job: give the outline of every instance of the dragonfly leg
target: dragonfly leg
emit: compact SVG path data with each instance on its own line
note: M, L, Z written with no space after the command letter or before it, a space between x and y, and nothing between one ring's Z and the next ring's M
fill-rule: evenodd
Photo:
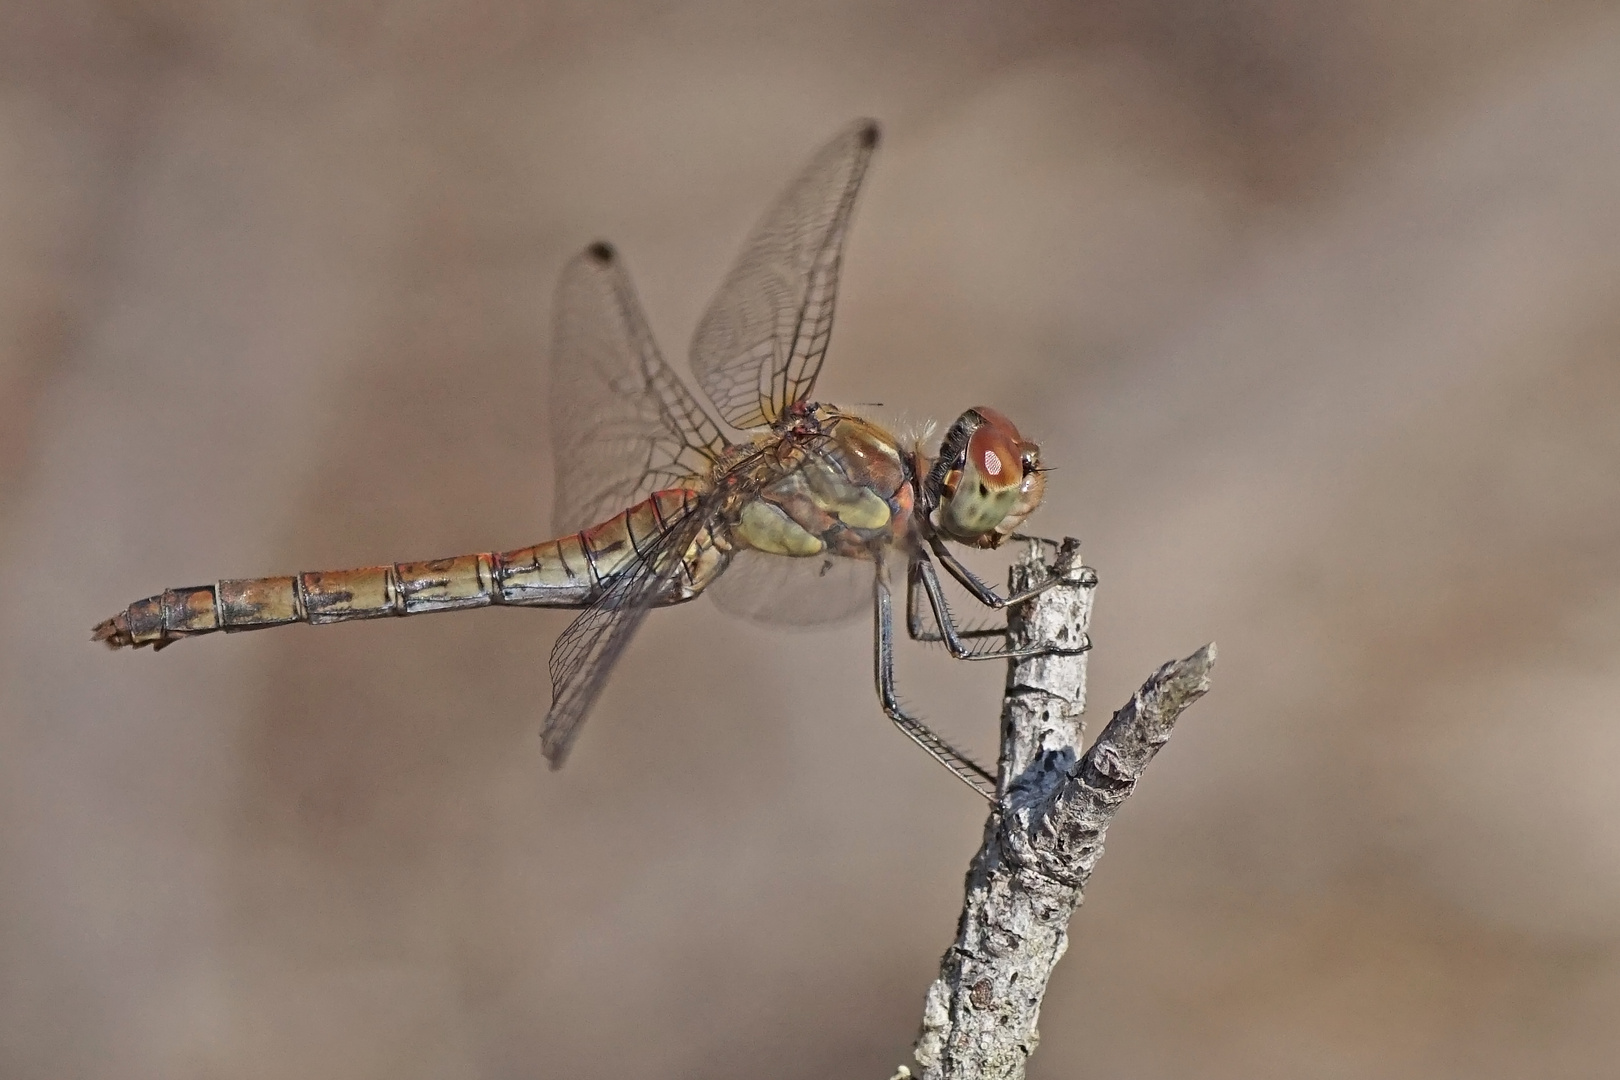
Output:
M1051 548L1056 553L1064 547L1064 542L1051 538L1027 533L1015 532L1008 535L1008 539L1016 541L1041 543Z
M908 636L913 640L926 643L942 643L946 640L937 620L932 611L930 601L914 558L908 574L907 591L907 624ZM956 636L961 639L1005 637L1007 630L1003 627L990 626L979 628L968 628L954 627Z
M1066 541L1058 547L1057 572L1037 583L1004 598L970 571L955 555L938 535L929 538L930 549L949 573L976 599L986 606L997 610L1029 600L1061 582L1063 573L1071 568L1072 560L1078 558L1078 541Z
M975 647L963 643L966 638L1006 637L1005 629L962 630L956 626L936 570L925 555L912 560L908 575L908 631L915 640L943 642L953 658L965 660L986 660L1075 653L1087 651L1091 647L1089 638L1083 639L1078 649L1069 650L1038 646L1020 647ZM929 629L922 625L922 611L917 599L919 584L930 606L937 629Z
M905 712L896 695L893 666L894 646L891 595L885 566L880 561L875 579L875 670L877 690L884 712L903 733L966 785L988 801L994 802L996 797L995 778L990 772L935 733L920 720Z

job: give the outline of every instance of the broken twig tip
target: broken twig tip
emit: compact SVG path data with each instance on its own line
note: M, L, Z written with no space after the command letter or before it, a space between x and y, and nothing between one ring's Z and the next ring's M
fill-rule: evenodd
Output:
M1174 663L1177 678L1182 680L1197 679L1202 681L1202 685L1197 688L1200 693L1208 690L1208 677L1217 659L1217 647L1213 640L1183 660Z

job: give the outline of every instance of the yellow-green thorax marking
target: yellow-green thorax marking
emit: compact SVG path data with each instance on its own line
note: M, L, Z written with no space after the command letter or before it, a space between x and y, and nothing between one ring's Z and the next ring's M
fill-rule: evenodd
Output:
M891 543L901 538L910 526L913 497L911 465L894 437L869 421L821 405L806 409L814 434L763 437L758 446L765 447L770 471L757 494L743 502L725 535L736 545L778 555L804 557L826 554L848 557L870 557L873 543ZM792 446L785 456L776 448Z

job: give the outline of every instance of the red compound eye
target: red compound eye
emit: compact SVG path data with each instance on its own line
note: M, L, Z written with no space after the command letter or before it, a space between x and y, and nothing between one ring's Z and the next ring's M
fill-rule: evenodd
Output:
M1013 467L1019 459L1020 442L1016 429L1000 414L992 413L971 435L968 448L968 461L981 482L991 489L1002 490L1019 484L1022 478Z

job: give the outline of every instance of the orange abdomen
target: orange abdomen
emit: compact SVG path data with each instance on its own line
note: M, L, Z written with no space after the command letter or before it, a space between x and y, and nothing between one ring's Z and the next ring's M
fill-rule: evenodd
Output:
M302 622L317 624L500 605L583 608L599 599L606 581L630 566L667 525L692 507L699 493L683 489L662 491L602 523L566 537L510 552L469 554L444 559L277 577L219 580L216 584L174 589L139 601L94 628L94 638L114 647L163 647L182 638L220 631L241 631ZM723 568L724 558L705 529L683 555L684 573L660 603L673 603L693 597Z

